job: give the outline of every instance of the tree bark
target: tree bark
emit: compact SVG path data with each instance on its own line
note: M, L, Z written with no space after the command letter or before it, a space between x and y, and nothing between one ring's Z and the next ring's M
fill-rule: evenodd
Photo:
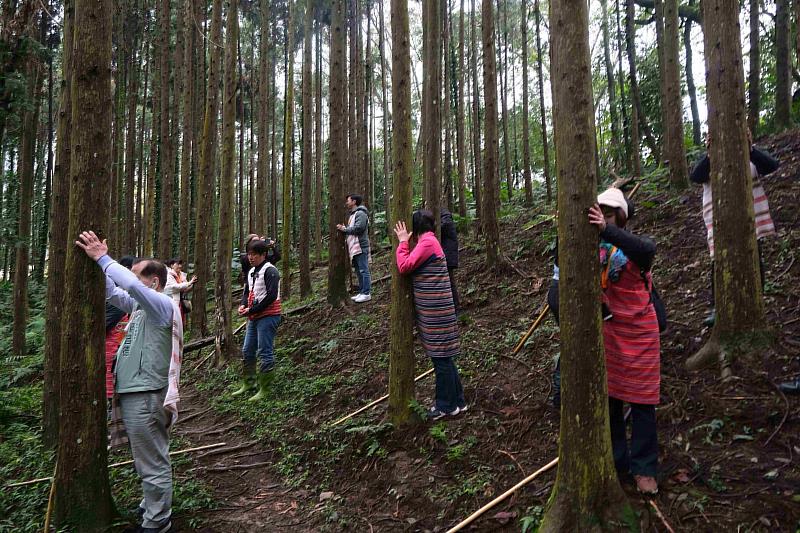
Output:
M613 521L620 522L624 512L632 513L617 479L612 454L609 427L605 360L602 343L602 322L599 315L600 287L597 260L597 231L587 222L586 209L596 202L597 170L594 136L586 132L595 132L591 78L588 6L583 0L553 0L550 9L550 28L559 28L550 35L554 126L558 181L558 205L559 263L562 279L560 287L562 399L558 473L540 531L596 531L611 530Z
M159 37L160 59L159 67L160 77L160 142L159 156L160 160L160 215L158 237L158 256L165 260L172 256L173 200L173 179L172 138L170 128L170 88L169 84L171 72L170 57L170 0L160 0L159 7Z
M314 13L314 0L306 0L305 6L303 58L302 91L302 175L300 221L299 257L300 271L300 293L302 299L311 294L310 261L310 224L311 212L313 159L312 136L313 129L312 104L312 37Z
M642 172L641 165L641 142L640 127L641 105L638 86L638 79L636 73L635 40L635 7L634 0L626 0L626 49L629 68L629 78L631 101L631 157L634 176L641 176Z
M760 105L761 89L760 85L761 63L760 40L760 26L759 22L760 10L760 0L750 0L749 19L750 30L749 35L749 43L750 47L749 58L748 97L748 125L754 136L758 134L760 122ZM800 5L799 1L794 5Z
M282 246L283 254L280 290L282 299L288 299L291 293L291 259L292 211L292 174L293 162L292 157L293 139L294 79L293 59L287 60L285 67L286 79L284 106L284 124L282 176ZM293 31L287 32L286 50L290 54L286 57L293 57ZM288 5L286 27L291 28L293 13L293 1L289 0Z
M626 87L623 63L624 43L621 27L620 6L620 0L615 0L615 13L617 56L617 81L619 85L619 92L620 96L619 107L621 114L623 128L625 157L625 172L630 174L632 166L631 129L627 108L628 104L626 94Z
M323 26L322 22L318 20L317 27L316 47L315 104L316 108L315 119L315 176L314 199L314 218L315 258L316 262L322 262L322 230L323 208L322 198L323 184L323 155L322 132L322 109L323 104L322 95L322 48Z
M423 113L421 118L424 149L423 182L424 197L426 208L433 213L436 226L436 234L440 235L441 157L441 63L441 42L440 0L423 2Z
M109 527L114 511L108 477L105 385L104 308L105 282L101 269L77 246L69 246L65 263L63 309L70 311L63 314L60 362L61 378L57 464L54 482L54 519L57 528L73 527L78 531L99 531ZM75 0L73 45L68 63L71 101L70 162L70 207L67 236L74 239L81 231L90 229L106 236L108 221L108 184L110 180L112 97L110 81L112 50L112 3L108 0Z
M391 222L393 215L390 204L390 182L391 176L390 155L391 145L388 126L389 112L388 92L386 71L387 63L385 51L385 20L383 2L379 2L379 49L381 61L381 80L382 102L382 139L384 191L384 204L387 236L391 239Z
M691 41L692 23L691 19L686 19L684 23L684 42L686 63L685 68L685 72L687 84L687 91L690 98L690 106L692 118L692 139L695 146L699 146L702 144L701 131L701 124L697 100L697 94L693 72L693 53ZM696 0L689 0L689 5L693 6Z
M260 0L260 24L258 106L259 111L258 160L256 191L256 204L255 231L264 231L267 226L267 189L270 181L269 170L269 163L270 159L269 150L270 110L269 104L270 90L269 82L270 64L270 0Z
M200 173L198 183L197 204L195 230L195 274L197 281L194 286L192 299L194 303L191 317L192 337L208 337L208 330L205 303L207 299L206 285L210 279L209 268L210 264L209 241L208 237L211 230L211 214L213 210L213 201L215 177L215 151L218 109L219 103L220 55L220 47L222 32L222 0L213 0L209 44L209 69L204 122L200 150Z
M543 65L544 60L541 39L541 13L539 0L534 0L534 9L536 24L537 73L537 77L539 96L540 124L543 150L543 172L545 180L546 194L547 204L552 203L552 182L550 171L549 143L547 129L544 90Z
M791 126L791 63L789 55L790 45L790 0L776 0L775 31L775 54L776 68L775 95L775 123L778 129L785 129Z
M411 96L411 66L408 0L391 0L392 59L392 95L393 167L394 171L392 207L393 220L403 220L410 228L412 205L412 178L413 174L411 116L412 111ZM396 429L406 425L413 419L410 404L414 396L413 307L410 276L400 276L396 262L396 249L398 245L396 238L390 237L392 244L392 267L390 321L390 353L388 413Z
M484 230L487 260L487 267L492 268L499 262L499 229L497 219L497 212L499 180L497 159L498 155L497 120L496 55L494 48L495 44L494 33L494 14L491 0L482 0L481 17L482 21L483 77L485 109L485 150L483 164L484 192L484 204L482 226Z
M349 268L344 236L336 227L345 216L343 207L345 175L347 168L347 149L346 145L347 125L347 89L345 41L346 37L345 18L345 0L331 0L329 100L330 111L329 148L328 226L329 234L328 250L329 254L328 283L328 303L333 306L340 306L347 303L346 279Z
M611 54L610 42L611 42L608 20L609 19L607 0L601 0L601 24L603 44L603 54L606 73L606 79L608 91L608 104L612 131L611 148L614 168L619 169L623 163L623 158L621 144L622 137L620 131L618 114L617 109L616 86Z
M746 121L744 83L738 14L738 2L734 0L704 0L704 43L706 62L706 83L709 107L711 178L713 197L715 292L716 321L712 335L706 346L686 362L690 369L720 360L724 376L729 371L734 351L746 352L754 335L763 332L766 325L756 238Z
M197 96L195 92L195 70L194 51L197 45L196 32L194 24L194 0L184 0L183 21L177 22L185 24L183 32L184 43L183 58L183 64L175 67L183 69L182 95L183 99L182 136L180 175L180 216L179 220L180 240L180 255L184 261L189 262L189 237L191 214L191 197L192 157L195 142L194 127L195 122L194 111L194 101Z
M466 196L466 150L465 125L464 86L468 83L467 73L465 65L465 28L464 24L465 10L465 0L460 0L458 48L458 64L457 97L456 126L456 131L458 186L458 212L461 217L467 217Z
M522 76L523 134L523 175L525 194L525 202L526 206L531 206L533 202L530 153L530 142L529 127L530 123L529 110L529 93L528 58L529 54L528 45L528 27L527 0L522 0L521 5L521 25L522 47Z
M127 101L128 105L127 116L127 126L125 148L125 193L123 215L124 220L121 247L126 254L134 255L136 250L135 215L135 206L136 152L137 141L136 132L136 120L139 97L139 80L140 66L136 56L138 45L140 29L138 15L135 5L131 10L131 19L126 42L130 45L129 58L129 79Z
M480 91L478 79L479 59L477 48L478 34L476 21L477 17L476 0L471 0L470 25L471 37L470 41L472 60L472 104L473 120L472 133L474 178L473 183L473 192L476 209L476 216L478 220L478 228L482 231L484 214L483 209L484 204L482 191L483 185L482 166L481 127Z
M688 168L685 151L683 121L683 103L681 95L681 83L679 53L678 0L664 0L664 24L663 55L664 65L662 70L664 98L662 102L662 109L665 140L665 158L669 168L670 182L672 187L680 190L688 187Z
M508 44L507 33L507 24L503 24L503 35L507 35L505 39L501 40L501 32L497 31L497 38L498 48L497 53L498 61L501 65L498 81L500 85L503 138L504 162L503 166L505 175L507 192L509 201L513 196L513 184L510 151L507 102L508 82L507 73L508 69L507 52L507 45L503 46L503 41ZM497 0L497 18L499 23L501 14L505 13L507 6L503 1ZM497 210L500 206L500 192L498 188L496 203ZM499 152L498 154L498 179L499 177ZM504 52L504 56L500 55L501 48ZM502 10L500 6L504 6Z

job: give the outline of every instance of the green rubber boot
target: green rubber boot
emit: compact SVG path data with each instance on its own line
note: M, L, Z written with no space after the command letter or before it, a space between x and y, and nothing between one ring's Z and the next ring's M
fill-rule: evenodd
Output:
M232 393L233 398L234 397L240 396L253 390L256 388L256 365L255 361L250 362L243 362L242 371L242 383L239 389Z
M251 402L255 402L264 399L267 395L271 384L274 378L274 371L268 371L270 372L262 373L258 373L258 381L259 391L247 401Z

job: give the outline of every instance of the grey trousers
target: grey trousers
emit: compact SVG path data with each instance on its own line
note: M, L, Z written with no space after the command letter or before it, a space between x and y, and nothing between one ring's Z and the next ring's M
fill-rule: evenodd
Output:
M144 510L143 527L157 528L170 518L172 501L172 472L169 454L169 438L167 428L169 416L163 405L167 391L166 387L160 390L144 392L124 393L119 395L121 412L129 440L135 468L142 481L143 499L139 506Z

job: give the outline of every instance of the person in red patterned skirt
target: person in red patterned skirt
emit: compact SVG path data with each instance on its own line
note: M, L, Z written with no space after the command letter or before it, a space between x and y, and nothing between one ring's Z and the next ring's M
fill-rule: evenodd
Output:
M637 236L624 229L629 217L629 204L621 190L610 188L598 196L597 203L589 209L589 223L597 227L600 235L600 260L603 267L602 279L603 333L607 372L611 435L615 465L620 475L633 474L639 492L654 495L658 490L657 481L658 449L655 406L660 402L660 340L657 316L651 297L652 281L650 271L657 245L650 239ZM624 401L631 406L632 436L628 444L623 407Z

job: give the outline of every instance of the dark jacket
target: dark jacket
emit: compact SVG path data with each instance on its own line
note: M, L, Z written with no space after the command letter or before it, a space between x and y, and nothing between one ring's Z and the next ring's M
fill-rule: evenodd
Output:
M459 264L459 246L456 226L451 213L445 209L441 209L441 245L445 255L448 268L458 268Z
M281 258L279 243L276 240L272 246L268 247L266 259L270 264L276 265ZM246 253L242 253L239 258L242 269L241 274L240 281L244 286L245 280L244 276L249 272L252 267L250 264Z
M750 150L750 160L755 166L759 175L764 176L773 172L780 166L780 162L765 151L754 146ZM690 175L690 180L694 183L700 184L707 183L710 178L710 162L707 152L696 164Z
M353 235L358 237L359 244L363 253L369 254L370 250L369 235L368 229L369 221L368 211L366 207L362 205L357 207L350 213L355 215L354 220L352 225L348 226L343 230L346 235Z

